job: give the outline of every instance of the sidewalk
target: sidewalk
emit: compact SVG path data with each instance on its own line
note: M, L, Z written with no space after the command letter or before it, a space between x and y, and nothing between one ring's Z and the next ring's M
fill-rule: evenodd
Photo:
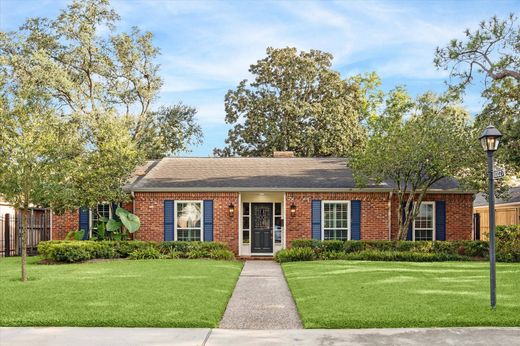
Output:
M433 346L440 345L475 346L502 345L512 346L520 345L520 328L464 328L384 329L330 330L317 329L298 330L255 330L197 329L147 328L90 328L45 327L41 328L0 328L0 346L24 346L28 345L49 346L92 346L129 346L146 345L163 346L167 345L184 346L257 346L264 345L285 346L296 345L300 346L323 345L329 346L350 345L424 345Z
M246 261L246 262L220 324L220 328L233 329L300 329L302 325L293 299L279 264L273 261Z

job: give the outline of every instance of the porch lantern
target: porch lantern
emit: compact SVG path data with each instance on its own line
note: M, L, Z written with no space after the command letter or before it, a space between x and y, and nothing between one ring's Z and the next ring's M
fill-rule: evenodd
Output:
M495 241L495 210L494 187L494 165L493 154L498 148L500 139L503 135L494 126L489 125L483 132L480 138L480 141L483 148L487 153L488 182L489 186L488 189L489 209L489 247L490 269L490 304L492 309L496 309L496 284Z
M290 207L290 211L291 217L294 217L296 213L296 209L297 209L296 205L293 203Z
M235 208L233 204L231 203L228 207L228 209L229 217L233 217L234 216Z

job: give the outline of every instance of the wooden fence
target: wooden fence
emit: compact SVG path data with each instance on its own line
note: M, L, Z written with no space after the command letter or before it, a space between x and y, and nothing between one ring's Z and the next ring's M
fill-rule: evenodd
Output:
M22 213L18 212L15 214L8 214L0 215L0 257L17 256L21 254ZM27 240L27 251L29 255L37 255L37 246L40 241L50 240L51 225L50 222L50 211L43 209L31 209L29 213Z
M500 205L495 208L495 221L496 225L511 225L520 224L520 206L516 205L510 206L500 206ZM488 240L489 228L489 215L488 208L476 208L474 216L474 220L478 219L479 225L478 223L479 229L475 229L480 233L480 239L484 240Z

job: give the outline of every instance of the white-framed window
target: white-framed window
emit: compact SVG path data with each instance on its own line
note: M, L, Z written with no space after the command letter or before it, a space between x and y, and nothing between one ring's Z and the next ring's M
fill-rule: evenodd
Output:
M90 209L90 226L91 234L95 234L97 233L98 225L99 221L103 218L110 219L112 216L112 209L109 203L100 203L94 208Z
M203 241L203 224L202 220L203 210L203 205L202 201L175 201L175 240L180 241Z
M251 203L247 202L243 202L245 203L242 203L242 243L245 244L249 244L250 242L251 219Z
M347 240L351 239L351 235L350 201L322 201L322 240Z
M413 223L413 240L421 241L422 240L428 241L435 240L435 202L422 202L420 206L419 212Z
M282 243L283 231L283 224L282 207L282 203L274 203L274 240L275 244L280 244Z

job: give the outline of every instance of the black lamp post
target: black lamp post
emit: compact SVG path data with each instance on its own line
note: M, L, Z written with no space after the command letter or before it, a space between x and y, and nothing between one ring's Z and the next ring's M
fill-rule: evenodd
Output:
M489 186L489 246L490 268L490 302L492 310L496 308L496 274L495 251L495 210L494 189L493 154L498 149L500 137L503 135L493 126L489 125L483 132L480 138L481 143L483 148L487 153L488 174Z

